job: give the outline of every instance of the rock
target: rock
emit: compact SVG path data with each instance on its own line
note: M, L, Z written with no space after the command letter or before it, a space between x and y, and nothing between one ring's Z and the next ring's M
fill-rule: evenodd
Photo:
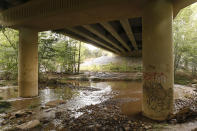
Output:
M18 119L17 124L19 124L19 125L24 123L24 121L23 120L19 120Z
M128 124L132 124L132 122L130 121L128 121Z
M183 115L189 113L190 113L191 109L188 107L186 107L182 109L176 114L179 115Z
M49 123L50 122L52 118L48 117L44 117L40 119L40 122L44 124Z
M98 124L97 123L95 127L97 128L101 128L102 125Z
M195 79L193 79L192 82L192 84L197 84L197 80Z
M192 84L192 88L193 86L194 88L197 87L197 84Z
M51 107L47 106L43 106L42 105L41 110L45 109L49 109Z
M40 121L38 120L33 120L26 123L24 123L22 124L17 126L16 128L22 130L27 130L37 127L39 124L40 126Z
M9 119L11 120L15 118L16 118L14 114L13 116L10 116Z
M13 115L9 118L12 119L15 117L17 118L28 115L28 114L32 114L32 112L28 110L24 111L26 110L20 110L16 112L12 114Z
M128 127L124 127L124 130L126 131L130 131L131 129L129 126Z
M177 120L175 119L173 119L169 121L171 124L176 124L177 122Z
M187 117L196 115L196 112L190 109L190 107L186 107L182 109L176 113L172 119L176 119L178 123L180 122L184 122L185 121Z
M49 108L49 109L43 111L46 112L50 112L55 110L53 108Z
M62 100L55 100L53 101L48 102L44 105L50 107L55 107L61 104L64 104L66 102Z
M14 116L17 118L21 117L27 114L24 112L26 111L20 110L16 112L15 111Z
M96 126L92 125L89 125L88 128L90 129L92 129Z
M33 114L33 112L28 110L27 109L26 114Z
M62 115L62 112L56 112L55 114L55 118L60 119Z
M9 123L9 121L4 121L0 124L5 125Z

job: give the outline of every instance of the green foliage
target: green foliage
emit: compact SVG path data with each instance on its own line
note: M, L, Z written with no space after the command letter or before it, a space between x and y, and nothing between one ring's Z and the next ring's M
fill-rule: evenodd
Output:
M189 73L183 72L177 72L175 76L175 84L185 85L189 85L187 84L192 83L193 78L192 77Z
M127 65L126 63L122 64L117 64L109 63L111 64L101 65L95 65L84 67L83 66L82 70L97 71L101 71L114 72L142 72L142 66L140 65Z
M48 71L51 72L55 70L55 64L54 62L56 54L54 47L53 49L53 44L58 41L55 35L50 32L42 32L40 33L39 34L39 70L40 72L44 72Z
M190 70L191 70L193 75L196 75L197 59L197 29L196 31L197 25L197 21L196 23L197 17L196 13L197 11L197 4L194 4L182 10L178 15L174 21L173 26L173 32L174 50L174 65L175 73L178 69L182 69L187 71Z
M80 56L81 46L78 46L80 43L77 41L69 38L63 35L61 35L47 31L48 32L43 32L39 33L39 42L38 40L39 46L39 72L43 73L44 72L55 72L60 68L62 72L66 73L67 72L79 72L79 66L81 62ZM1 27L0 30L0 77L1 79L12 80L10 79L16 80L18 75L18 52L19 36L19 32L15 30L7 28Z
M11 29L2 27L0 31L0 69L2 73L1 72L1 77L4 79L15 79L17 78L18 70L17 66L18 64L18 44L19 40L18 39L18 31Z

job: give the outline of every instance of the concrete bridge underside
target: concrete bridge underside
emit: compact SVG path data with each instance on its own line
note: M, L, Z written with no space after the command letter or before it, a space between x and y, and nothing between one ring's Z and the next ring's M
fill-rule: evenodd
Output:
M152 119L159 120L165 120L172 113L173 107L173 86L174 82L173 65L172 23L173 19L181 9L197 1L197 0L116 0L0 0L0 25L20 30L19 39L19 74L18 78L19 82L19 97L33 97L38 95L38 32L41 31L50 30L70 36L81 41L89 43L119 55L128 56L143 56L143 66L144 70L143 74L143 101L142 110L144 115Z

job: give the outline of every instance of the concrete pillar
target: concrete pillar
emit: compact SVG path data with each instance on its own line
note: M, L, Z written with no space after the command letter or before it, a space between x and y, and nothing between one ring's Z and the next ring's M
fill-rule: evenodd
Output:
M34 30L21 28L19 34L19 57L18 74L19 92L19 97L34 97L38 95L38 32Z
M172 27L173 13L172 4L170 0L151 0L146 6L143 15L143 65L144 69L143 76L143 101L142 110L144 115L149 118L156 120L165 120L173 110L173 86L174 82L173 65L173 54L172 31Z

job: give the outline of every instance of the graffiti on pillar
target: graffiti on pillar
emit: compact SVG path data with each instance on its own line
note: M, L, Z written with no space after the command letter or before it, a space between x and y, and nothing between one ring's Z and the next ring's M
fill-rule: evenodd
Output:
M164 73L160 72L144 72L143 75L144 80L147 81L159 83L165 83L167 79L167 77Z
M146 107L149 109L153 110L155 112L163 112L167 110L171 109L172 104L173 100L173 93L172 88L165 88L163 87L165 84L167 80L167 78L165 74L164 73L152 72L147 72L149 73L144 73L144 85L143 91L145 94L145 99Z
M171 109L171 107L173 100L173 93L172 88L166 89L163 88L161 84L162 83L156 83L152 84L154 83L150 83L145 84L147 83L144 84L145 88L143 88L144 92L145 92L146 102L146 106L150 109L157 112L161 112Z

